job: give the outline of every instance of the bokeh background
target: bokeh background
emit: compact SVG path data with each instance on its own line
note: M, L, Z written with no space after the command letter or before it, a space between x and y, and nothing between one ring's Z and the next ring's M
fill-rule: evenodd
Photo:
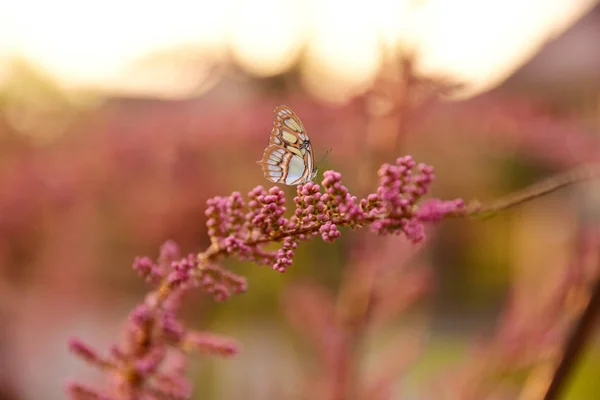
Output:
M320 168L340 170L350 191L360 196L375 190L377 166L406 153L437 168L434 196L488 201L551 175L600 158L600 6L593 0L478 1L472 0L387 0L353 1L245 0L144 2L107 0L99 3L24 0L6 2L0 11L0 399L62 399L67 378L101 384L102 376L67 351L67 338L78 335L102 350L117 339L129 311L149 289L130 267L136 255L156 256L161 243L173 238L187 253L207 248L204 209L208 198L267 184L256 162L267 143L275 105L285 104L295 109L308 131L318 160L329 148L333 149ZM320 349L302 327L306 304L327 309L352 280L348 273L372 266L401 274L386 291L382 321L370 328L358 356L363 377L376 376L386 355L401 364L389 378L392 398L538 398L553 364L540 354L557 350L550 338L561 338L586 299L585 284L598 272L600 193L598 183L568 188L487 220L451 220L430 231L427 243L414 256L401 239L379 239L347 231L333 246L317 239L300 245L294 265L283 275L261 266L227 262L226 266L249 278L249 292L218 305L200 293L187 299L184 318L191 326L233 336L244 345L240 355L231 359L195 358L190 369L195 399L310 399L311 376L327 368L320 360ZM600 395L600 344L596 334L566 393L568 399L597 399ZM510 368L484 374L482 366L514 350ZM474 397L457 395L485 382ZM518 327L532 325L542 330L536 334Z

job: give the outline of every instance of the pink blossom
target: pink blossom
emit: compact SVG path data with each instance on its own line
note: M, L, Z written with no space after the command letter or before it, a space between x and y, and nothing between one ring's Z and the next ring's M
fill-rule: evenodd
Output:
M169 351L176 350L180 352L191 346L214 355L228 356L236 353L238 348L236 342L231 339L214 334L199 334L188 329L178 316L182 296L191 289L199 287L212 294L217 301L225 300L235 293L241 293L247 289L246 279L215 265L201 265L196 255L191 254L179 259L179 248L172 242L167 242L161 248L160 254L156 263L147 257L138 257L134 263L133 268L146 278L162 276L162 281L149 280L156 286L156 290L147 295L145 300L134 308L129 315L124 342L112 346L108 356L102 357L93 349L75 337L69 341L71 351L89 363L106 371L110 378L109 383L110 393L125 393L132 398L147 398L161 397L183 399L188 398L192 387L187 380L183 369L167 370L164 362ZM108 399L112 398L83 385L73 383L67 387L72 399Z
M361 198L352 195L347 187L342 184L342 174L334 171L325 171L321 185L310 182L298 186L291 217L287 217L285 192L276 186L266 191L261 185L252 189L245 198L238 192L208 200L206 210L208 232L211 244L206 251L181 257L178 245L170 241L163 244L156 262L147 257L136 257L132 267L155 288L130 314L123 343L113 345L109 356L104 358L75 338L70 343L71 350L90 363L106 370L113 378L113 392L128 392L131 396L154 395L173 398L186 398L190 392L190 386L181 370L165 371L164 360L170 351L186 352L191 347L205 353L229 357L239 352L239 345L234 340L214 334L189 330L178 317L182 297L190 290L198 288L212 295L216 301L222 301L247 290L247 280L217 265L219 260L230 257L265 265L283 273L291 266L298 243L319 235L328 244L340 237L344 228L358 229L369 226L371 230L380 235L403 234L414 244L424 239L424 223L437 222L448 216L458 215L465 211L462 200L445 201L433 199L420 204L422 198L427 194L434 179L433 167L423 164L416 164L410 156L399 157L394 164L384 164L379 171L379 185L375 192ZM72 385L70 393L84 393L87 388ZM266 249L267 244L282 243L278 250Z
M422 203L415 214L418 220L422 222L438 222L448 216L454 216L463 214L466 211L463 199L458 199L450 201L445 201L438 199L431 199Z
M239 351L240 346L238 342L233 340L205 332L189 332L186 336L184 340L188 345L192 346L198 351L207 353L216 354L224 356L231 356L237 354Z
M416 164L411 156L397 158L396 164L384 164L379 171L379 186L376 191L360 199L350 193L347 187L342 184L342 175L335 171L325 171L321 185L310 182L297 186L297 194L294 198L295 209L291 218L287 219L284 192L277 187L273 187L267 192L261 185L248 192L248 201L244 201L237 191L228 197L216 197L208 201L207 213L209 217L208 228L214 253L223 256L233 256L242 260L271 265L273 269L283 273L292 264L295 246L302 241L318 235L326 242L331 242L341 236L340 228L346 227L355 228L370 225L372 231L379 234L404 234L411 242L418 243L424 239L424 222L437 222L447 215L456 215L465 210L461 199L452 201L432 200L425 203L425 207L422 211L418 202L428 193L435 176L433 167L423 164ZM271 242L282 242L282 247L275 251L264 251L264 245Z

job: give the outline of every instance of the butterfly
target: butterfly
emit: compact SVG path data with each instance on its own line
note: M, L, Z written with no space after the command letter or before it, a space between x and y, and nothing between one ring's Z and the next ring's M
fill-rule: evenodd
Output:
M314 167L313 152L309 138L298 116L289 107L282 105L275 108L273 126L269 140L269 144L264 151L262 160L256 162L262 167L265 178L271 182L289 185L299 185L313 180L319 171Z

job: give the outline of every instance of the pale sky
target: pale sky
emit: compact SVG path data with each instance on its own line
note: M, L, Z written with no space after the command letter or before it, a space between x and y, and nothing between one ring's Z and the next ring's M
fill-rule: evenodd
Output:
M188 46L200 49L214 57L229 48L239 63L250 73L266 76L284 71L296 62L301 49L305 46L304 83L309 90L318 96L332 99L359 91L372 81L380 61L380 47L383 41L388 47L399 43L418 52L421 72L444 75L465 81L468 85L465 96L486 90L498 84L536 53L546 40L560 33L588 11L598 0L394 0L175 0L157 2L137 0L104 0L100 2L83 2L79 0L8 0L0 10L0 63L15 57L26 59L52 76L65 87L96 87L119 91L135 91L157 94L186 96L188 90L178 77L166 75L154 77L133 76L135 61L153 52Z

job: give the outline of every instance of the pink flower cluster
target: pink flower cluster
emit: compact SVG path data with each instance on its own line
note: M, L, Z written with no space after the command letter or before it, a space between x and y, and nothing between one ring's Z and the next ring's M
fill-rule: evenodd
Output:
M194 348L203 353L230 356L237 353L239 347L236 341L210 333L194 331L186 328L177 317L182 298L189 289L200 287L213 295L216 300L225 300L235 293L246 291L245 279L211 264L200 265L193 254L181 258L176 244L170 241L162 246L156 263L147 257L136 257L133 267L138 273L156 286L156 290L147 295L146 300L134 308L128 318L123 342L114 345L108 355L102 356L87 344L76 338L71 339L69 344L70 350L89 363L107 372L109 393L103 393L78 383L71 383L68 388L72 398L79 399L95 398L100 399L125 398L167 398L182 399L189 398L191 387L185 376L185 353Z
M185 365L180 361L177 368L166 368L165 359L174 355L180 358L192 347L202 352L226 356L236 354L238 347L235 341L209 333L191 331L176 317L182 298L188 290L198 287L211 294L218 301L228 299L232 294L244 292L247 287L245 279L216 265L219 258L232 257L270 266L282 273L292 264L295 249L300 241L319 236L326 242L334 242L341 234L339 228L345 227L356 229L368 226L377 234L403 234L415 244L424 238L423 223L439 221L447 216L460 215L466 212L462 200L445 201L432 199L419 205L421 198L427 194L434 177L432 167L422 164L416 165L410 156L398 158L394 165L383 165L379 171L379 186L375 192L359 200L342 184L340 172L326 171L321 186L311 182L298 186L294 201L295 209L288 218L284 192L276 186L267 191L259 185L250 192L245 200L238 191L229 196L210 199L206 210L208 231L211 241L210 247L204 252L181 257L177 246L172 242L164 243L156 262L147 257L136 257L132 267L155 288L130 314L125 331L125 340L112 348L109 355L102 356L77 338L70 341L71 350L85 360L103 370L111 377L109 394L100 393L83 385L73 384L68 387L73 398L188 398L190 387L184 376ZM275 242L283 243L278 250L266 250L265 245Z
M319 235L325 242L332 242L340 236L339 227L359 228L368 225L377 234L403 234L415 244L424 239L424 222L436 222L450 215L459 215L465 212L464 202L459 199L451 201L434 200L426 201L422 207L418 204L422 197L427 194L434 179L433 167L423 164L416 164L410 156L397 158L396 164L384 164L379 171L379 186L375 192L360 200L343 185L340 172L326 171L321 186L311 182L297 186L297 195L294 199L295 210L290 217L286 217L285 197L283 190L273 186L268 192L260 185L249 192L247 203L238 191L227 197L216 197L208 201L206 213L208 217L207 225L213 248L213 252L272 266L276 271L284 272L291 264L298 242ZM263 247L268 242L283 242L282 247L276 251L266 251Z
M185 288L199 286L205 291L212 294L215 300L220 301L226 300L233 294L243 293L248 287L245 279L216 265L208 264L199 266L196 254L190 254L186 257L175 260L178 250L175 243L168 241L162 246L158 262L154 263L149 257L136 257L132 267L148 281L157 285L165 279L171 287L180 287Z

